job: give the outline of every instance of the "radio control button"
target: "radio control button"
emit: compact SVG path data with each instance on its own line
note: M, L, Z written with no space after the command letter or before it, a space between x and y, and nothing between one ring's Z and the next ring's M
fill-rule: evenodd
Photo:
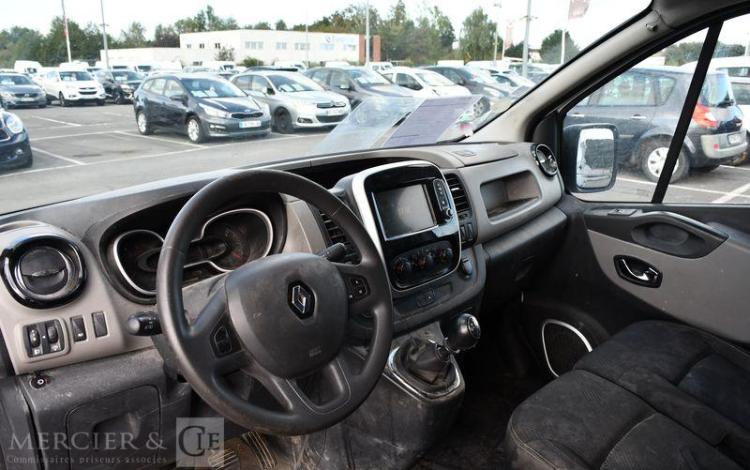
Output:
M393 266L393 271L399 276L403 276L411 273L413 266L412 262L405 258L399 257L394 261Z

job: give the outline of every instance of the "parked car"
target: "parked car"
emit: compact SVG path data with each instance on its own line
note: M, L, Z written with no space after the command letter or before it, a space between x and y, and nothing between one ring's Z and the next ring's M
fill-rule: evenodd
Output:
M0 108L11 109L9 108L26 106L45 107L47 103L44 91L27 76L19 73L0 73Z
M308 69L304 62L298 61L275 61L273 66L280 69L293 69L297 71L303 72Z
M105 104L106 94L103 86L92 77L90 73L84 70L62 70L54 69L47 72L44 76L43 83L43 87L48 103L53 100L57 100L61 106L65 107L75 103L80 103L93 102L100 106Z
M573 108L567 115L565 125L593 123L610 123L617 127L618 140L616 145L620 165L640 168L645 177L652 181L658 181L692 76L692 71L675 67L636 67L620 75ZM724 72L710 72L707 76L699 101L694 111L692 121L671 180L676 181L688 175L690 170L707 171L713 170L721 164L731 162L745 151L748 144L741 110L736 103L728 75Z
M198 74L180 73L178 74L163 74L147 78L136 91L134 97L134 110L139 133L146 135L150 134L157 128L170 129L185 133L192 142L199 143L209 138L224 137L266 136L270 133L271 119L268 105L261 103L250 97L232 83L209 74Z
M5 170L28 167L32 165L33 159L32 150L29 141L28 133L21 119L16 115L7 111L0 107L0 170Z
M278 132L288 133L300 128L317 128L334 126L347 117L351 109L347 98L339 94L324 90L319 84L300 73L294 72L262 71L254 71L237 75L232 79L233 83L246 93L259 101L267 104L273 117L273 125Z
M455 84L466 88L473 94L481 95L490 98L502 98L507 96L507 93L501 90L498 84L489 77L469 67L435 66L431 66L423 68L440 74L447 78Z
M527 63L527 72L526 77L535 83L539 83L552 73L556 67L548 64L539 64ZM509 64L509 69L517 74L522 75L523 67L523 62L513 62Z
M123 104L128 101L132 101L134 92L141 84L145 77L140 73L128 70L102 70L94 74L94 77L101 83L104 88L107 98L111 99L115 104Z
M472 94L467 88L456 84L444 76L434 71L422 69L416 69L405 67L396 67L380 72L381 74L395 84L413 91L418 96L430 97L443 96L467 96Z
M31 79L33 81L39 85L41 84L42 76L45 70L38 61L20 60L16 60L14 63L14 70L15 72L28 75Z
M407 90L391 83L381 75L365 67L323 67L308 70L304 73L326 89L347 96L353 109L360 104L363 100L370 96L409 97L415 95L411 90Z
M392 70L394 67L391 62L370 62L366 64L366 67L376 72L381 73Z
M750 128L747 124L748 119L750 119L750 78L742 77L732 77L730 74L730 78L732 85L732 89L737 105L742 112L748 139L750 142ZM738 165L743 163L748 160L748 151L746 150L745 152L731 162L734 165Z

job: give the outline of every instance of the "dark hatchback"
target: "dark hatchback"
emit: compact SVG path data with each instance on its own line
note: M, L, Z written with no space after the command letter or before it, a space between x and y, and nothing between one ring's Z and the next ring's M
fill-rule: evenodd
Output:
M352 108L356 107L365 99L372 96L391 97L411 97L415 94L409 90L391 83L381 75L369 69L362 67L343 67L339 68L329 67L309 69L305 74L326 89L345 96L349 99Z
M652 181L658 181L693 73L689 68L661 67L637 67L622 74L596 91L573 108L566 116L565 125L605 123L616 125L618 133L617 150L620 165L640 169L644 176ZM671 181L676 181L688 175L691 170L704 172L713 170L722 164L731 163L747 150L747 142L742 113L735 101L729 77L725 72L710 72L707 76L676 166Z
M162 128L185 133L191 141L197 143L213 137L236 137L265 136L270 133L271 119L268 106L259 102L248 96L233 84L214 75L202 73L188 74L190 73L157 75L147 78L134 94L134 110L139 133L146 135L151 134L155 128Z
M28 135L24 125L20 118L14 114L6 111L0 107L0 170L7 170L28 167L32 165L33 158Z
M44 91L27 76L19 73L0 73L0 107L10 108L32 106L41 108L46 107L47 103Z
M134 93L139 87L144 80L144 76L140 73L128 70L101 70L93 73L96 80L100 82L104 88L107 98L112 100L116 104L123 104L127 102L132 101Z

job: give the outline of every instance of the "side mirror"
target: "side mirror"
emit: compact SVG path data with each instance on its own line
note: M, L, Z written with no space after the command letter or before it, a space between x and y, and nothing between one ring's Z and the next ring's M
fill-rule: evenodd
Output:
M265 93L268 95L274 95L275 93L274 89L270 87L267 87Z
M348 84L342 84L338 85L338 88L345 91L349 91L351 90L351 86Z
M187 101L187 95L183 94L177 94L175 95L170 96L170 97L171 100L179 102L185 104Z
M570 192L597 192L609 190L615 183L617 171L617 161L616 157L617 145L617 130L614 125L604 124L567 125L563 130L563 154L562 158L564 170L562 174L566 186Z

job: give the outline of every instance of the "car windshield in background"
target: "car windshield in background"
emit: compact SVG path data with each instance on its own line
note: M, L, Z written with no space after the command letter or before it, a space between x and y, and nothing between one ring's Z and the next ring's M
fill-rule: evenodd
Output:
M269 75L268 77L278 91L288 93L311 91L321 91L324 89L315 82L301 75L294 76L282 75Z
M214 98L243 97L247 96L238 88L229 82L204 78L182 78L182 82L192 96L199 98Z
M111 72L115 80L120 81L134 81L143 80L144 76L142 74L136 72L119 70Z
M59 73L61 81L89 81L93 80L92 76L88 72L80 71L62 71Z
M348 75L360 85L366 87L377 85L387 85L390 83L383 76L373 71L368 70L364 69L354 69L350 70L347 70Z
M10 75L0 74L0 86L26 85L33 85L33 83L30 79L25 76L21 75Z
M432 72L428 71L418 71L414 73L423 81L430 86L452 86L455 84L448 79L437 73Z
M735 101L729 76L723 72L707 75L700 99L700 103L706 106L713 107L731 106Z

